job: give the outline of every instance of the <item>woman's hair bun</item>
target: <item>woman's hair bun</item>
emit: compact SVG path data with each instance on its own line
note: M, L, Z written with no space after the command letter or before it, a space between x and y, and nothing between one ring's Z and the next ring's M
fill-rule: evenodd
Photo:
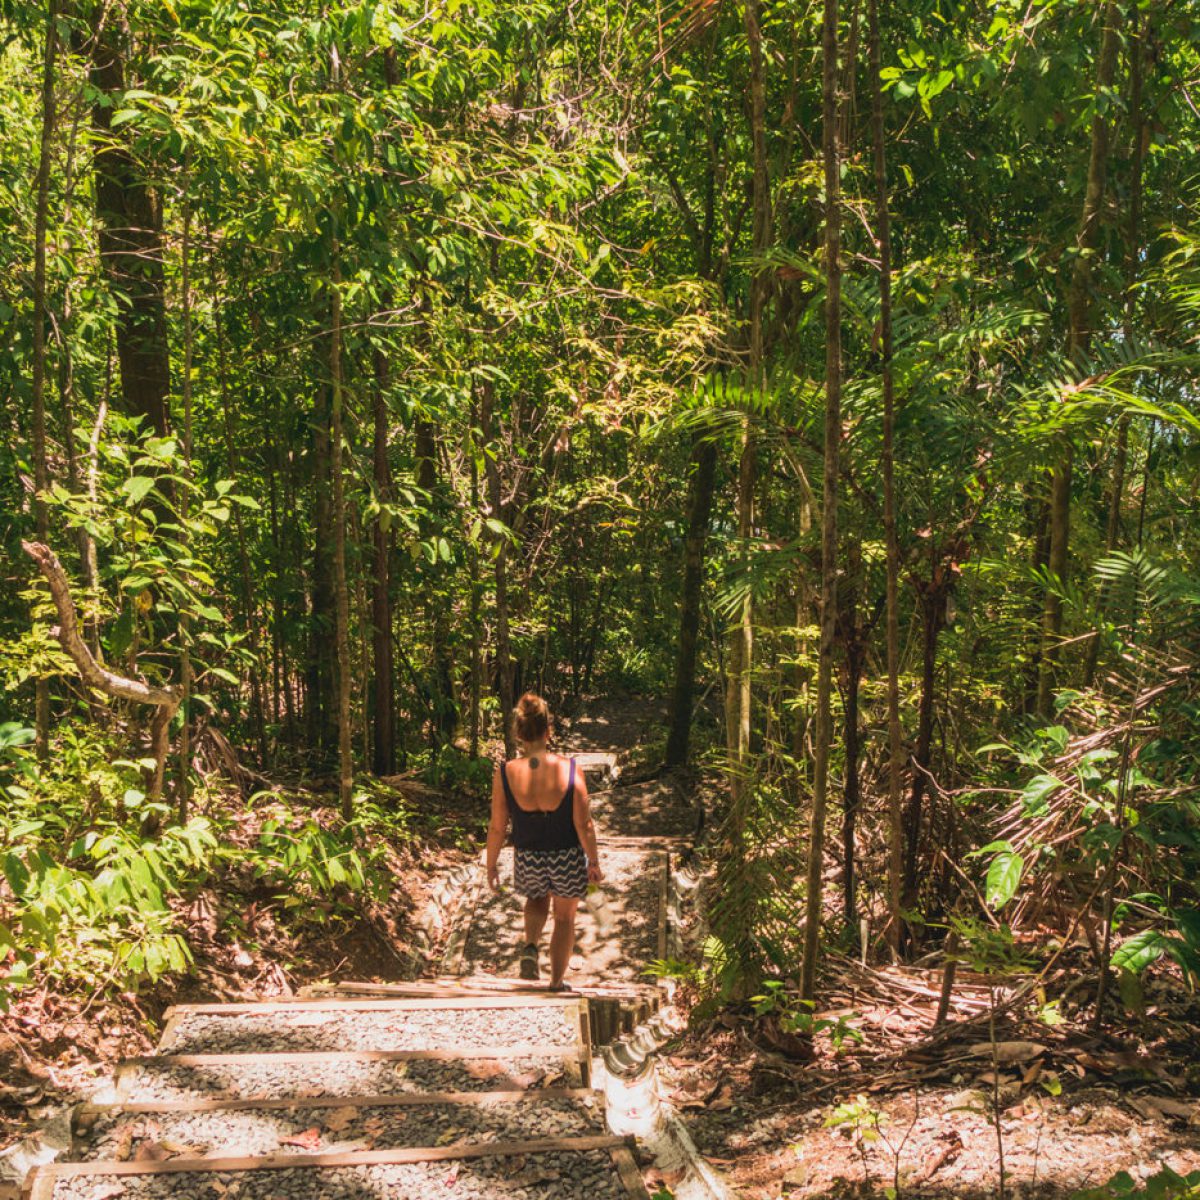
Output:
M539 741L549 733L550 718L549 707L542 697L532 692L526 692L518 701L513 712L513 719L516 736L520 740L526 742Z

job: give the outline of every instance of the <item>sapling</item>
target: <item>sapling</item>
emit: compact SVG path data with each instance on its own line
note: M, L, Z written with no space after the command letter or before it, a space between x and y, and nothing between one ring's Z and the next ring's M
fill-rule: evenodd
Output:
M996 1030L996 982L999 977L1029 968L1030 964L1016 945L1010 928L1006 925L994 925L968 918L953 918L952 927L957 935L959 960L986 977L988 992L988 1036L991 1064L992 1102L991 1120L995 1134L998 1164L998 1200L1005 1200L1007 1188L1001 1108L1000 1066Z

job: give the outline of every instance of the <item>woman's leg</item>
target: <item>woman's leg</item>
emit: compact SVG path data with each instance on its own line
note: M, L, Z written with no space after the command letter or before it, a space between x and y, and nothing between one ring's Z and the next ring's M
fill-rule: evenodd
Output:
M550 944L551 986L556 986L561 983L567 969L574 946L575 934L575 916L579 901L575 898L567 898L553 895L554 926Z
M526 944L537 946L545 926L550 910L550 897L548 894L538 897L526 897L524 912L525 938Z

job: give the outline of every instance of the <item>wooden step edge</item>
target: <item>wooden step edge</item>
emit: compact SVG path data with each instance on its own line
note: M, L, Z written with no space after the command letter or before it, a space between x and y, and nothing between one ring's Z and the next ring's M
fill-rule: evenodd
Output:
M571 993L550 993L545 986L505 977L465 976L399 983L345 983L308 986L302 990L307 997L329 993L351 995L391 995L395 996L451 998L477 995L481 997L497 994L511 999L514 1007L534 1001L564 1002L564 997L587 1000L619 1000L641 996L658 988L654 983L617 982L609 984L573 984ZM281 1007L300 1002L282 1001Z
M231 1053L160 1054L133 1056L120 1060L115 1069L117 1074L134 1067L160 1063L169 1067L196 1067L265 1062L271 1065L304 1064L369 1061L418 1061L422 1060L453 1061L479 1059L528 1058L553 1059L574 1058L578 1052L578 1045L548 1046L541 1043L502 1046L465 1046L452 1049L407 1050L315 1051L283 1051Z
M510 995L470 995L460 990L444 998L421 995L391 999L337 999L306 997L293 999L187 1004L173 1005L164 1012L164 1019L190 1015L226 1016L297 1011L323 1011L402 1012L411 1011L479 1009L521 1007L527 1003L526 997ZM553 993L544 988L534 994L544 1006L569 1008L579 1004L583 994Z
M108 1104L81 1104L76 1110L79 1119L109 1115L168 1113L192 1113L216 1111L400 1107L432 1105L458 1105L480 1107L522 1101L535 1104L555 1100L602 1100L601 1093L590 1088L549 1088L530 1090L517 1089L482 1092L446 1092L373 1094L348 1097L292 1097L249 1099L229 1097L206 1100L119 1102Z
M686 835L616 835L600 834L597 839L598 849L607 847L624 850L645 850L649 852L670 852L690 848L694 840Z
M208 1173L323 1167L348 1167L459 1160L544 1153L631 1149L632 1139L609 1135L586 1135L577 1137L534 1139L518 1142L458 1143L440 1147L416 1147L303 1154L280 1154L202 1158L181 1158L153 1161L120 1161L102 1160L80 1163L55 1163L36 1168L27 1180L25 1195L28 1200L50 1200L55 1183L59 1180L91 1175L112 1176Z

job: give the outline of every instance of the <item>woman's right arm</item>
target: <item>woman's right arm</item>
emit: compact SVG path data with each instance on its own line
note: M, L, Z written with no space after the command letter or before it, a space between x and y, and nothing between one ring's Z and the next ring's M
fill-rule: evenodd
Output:
M487 838L486 863L488 884L494 892L499 889L498 858L507 833L509 820L500 768L496 767L493 778L491 804L491 814Z

